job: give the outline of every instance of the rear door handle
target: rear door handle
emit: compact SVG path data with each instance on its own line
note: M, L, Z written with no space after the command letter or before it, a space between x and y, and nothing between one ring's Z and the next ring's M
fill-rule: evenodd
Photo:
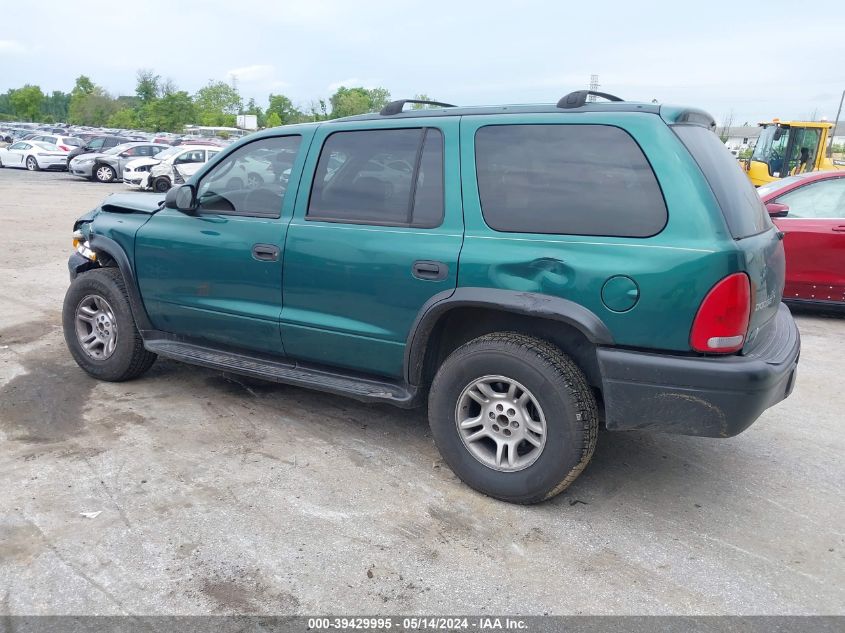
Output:
M845 232L845 225L837 225L839 226L835 226L831 229L835 232Z
M280 251L279 247L271 244L255 244L252 249L252 255L254 259L262 261L277 261L279 257Z
M417 260L412 267L412 273L414 277L423 280L430 280L435 281L445 279L448 274L448 266L444 263L435 261L423 260Z

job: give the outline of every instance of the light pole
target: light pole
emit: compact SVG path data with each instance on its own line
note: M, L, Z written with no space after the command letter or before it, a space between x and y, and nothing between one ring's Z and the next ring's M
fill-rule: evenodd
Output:
M843 90L841 98L833 128L831 132L831 137L828 149L828 158L832 158L832 151L834 135L835 135L843 105L843 101L845 100L845 90Z

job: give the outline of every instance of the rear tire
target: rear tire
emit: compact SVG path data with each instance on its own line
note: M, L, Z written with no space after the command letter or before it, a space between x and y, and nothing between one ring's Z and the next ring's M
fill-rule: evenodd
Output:
M167 177L163 176L164 177L159 177L154 180L152 188L155 192L160 193L166 193L171 187L170 181Z
M444 460L458 477L479 492L509 502L529 504L549 499L566 489L585 468L595 449L598 430L598 416L595 398L581 369L559 349L546 341L518 333L501 332L486 335L469 342L453 352L439 368L429 393L429 420L434 440Z
M158 357L145 349L133 317L123 276L117 268L99 268L81 274L72 282L66 294L63 306L63 326L65 341L76 363L91 376L102 380L116 382L130 380L146 372Z
M26 166L27 170L32 171L39 171L40 167L37 161L33 156L29 156L26 160Z

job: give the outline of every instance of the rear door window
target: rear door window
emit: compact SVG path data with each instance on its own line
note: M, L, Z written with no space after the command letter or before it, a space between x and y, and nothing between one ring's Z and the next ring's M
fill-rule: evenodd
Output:
M483 216L488 226L498 231L535 233L632 237L647 237L660 233L667 221L667 211L660 187L649 163L639 146L629 134L620 128L602 125L543 124L539 125L498 125L481 127L476 133L475 144L477 179Z
M732 236L736 239L740 239L758 234L771 228L772 224L768 214L757 192L739 165L736 159L713 132L703 127L695 125L674 125L673 129L699 166L720 206Z

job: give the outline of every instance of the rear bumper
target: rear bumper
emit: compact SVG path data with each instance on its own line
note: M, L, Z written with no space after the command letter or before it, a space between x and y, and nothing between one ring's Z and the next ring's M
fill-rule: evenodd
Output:
M611 348L599 348L598 357L601 370L607 430L648 430L707 437L729 437L739 434L751 425L764 410L786 398L793 389L800 350L800 336L788 308L782 303L774 322L744 356L714 357L687 357L638 352Z

